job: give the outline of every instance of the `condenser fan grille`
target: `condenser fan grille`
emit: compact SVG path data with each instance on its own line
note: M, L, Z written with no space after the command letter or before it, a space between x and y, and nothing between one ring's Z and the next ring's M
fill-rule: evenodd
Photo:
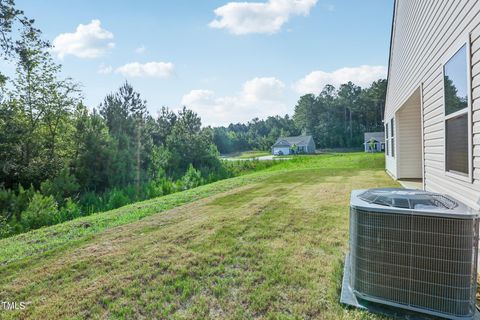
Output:
M366 202L384 206L387 206L399 208L420 209L446 209L450 210L455 208L459 205L455 201L440 194L436 194L417 190L412 190L392 188L384 188L382 189L369 189L359 195L359 198Z
M354 290L361 295L415 308L430 310L448 315L463 316L472 315L475 309L476 267L475 262L478 245L476 241L477 219L459 219L409 214L384 213L351 208L351 229L350 242L352 263L351 282Z

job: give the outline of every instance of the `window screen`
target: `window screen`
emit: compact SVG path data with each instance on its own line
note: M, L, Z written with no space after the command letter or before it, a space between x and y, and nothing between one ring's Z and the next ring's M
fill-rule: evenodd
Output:
M447 171L452 171L468 175L469 170L468 157L468 114L466 113L456 117L446 120L446 167Z

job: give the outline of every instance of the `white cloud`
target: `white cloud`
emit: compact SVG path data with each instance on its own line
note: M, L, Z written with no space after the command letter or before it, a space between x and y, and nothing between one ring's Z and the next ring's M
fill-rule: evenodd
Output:
M273 77L267 77L259 78L257 77L244 83L243 88L243 95L246 100L254 102L257 101L276 101L282 96L285 85L279 80Z
M226 125L232 122L245 122L250 120L255 117L261 118L275 114L287 114L287 106L284 101L285 91L285 84L276 78L270 77L263 77L261 78L255 78L245 82L242 89L238 94L230 96L217 96L214 91L202 89L193 90L183 96L181 103L199 114L204 125Z
M54 51L61 60L67 55L72 55L81 58L96 58L105 54L107 50L114 47L115 45L112 41L114 37L113 33L102 28L100 20L93 20L87 25L79 24L74 33L63 33L57 36L53 41L53 53Z
M109 74L113 72L113 67L109 65L107 65L101 64L98 69L97 72L100 74Z
M191 105L198 105L207 106L215 103L215 94L213 91L209 90L199 89L195 89L197 90L192 90L187 94L185 94L182 98L182 102L181 100L182 105L190 106Z
M133 62L124 65L120 67L116 68L115 72L121 74L125 76L138 77L153 77L166 78L170 77L173 73L174 69L174 64L170 62L150 62L143 64L137 62Z
M140 54L141 54L145 53L146 49L147 48L143 45L139 47L138 46L135 50L135 53Z
M214 12L217 18L210 22L209 26L213 28L226 29L232 33L238 35L254 33L259 33L272 34L278 32L285 23L289 20L291 16L300 15L307 16L312 8L316 4L318 0L269 0L266 2L230 2L223 6L216 8Z
M353 82L353 83L362 87L369 86L372 82L381 78L385 78L387 74L387 68L383 66L377 66L361 65L363 66L348 68L344 68L338 69L332 72L314 71L310 73L300 80L293 84L293 89L300 94L313 93L317 94L321 92L326 84L330 84L336 87L349 81Z

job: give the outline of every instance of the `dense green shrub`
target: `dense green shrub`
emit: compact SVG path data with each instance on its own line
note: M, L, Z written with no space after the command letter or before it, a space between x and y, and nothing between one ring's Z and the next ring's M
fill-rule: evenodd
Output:
M105 196L107 202L105 207L107 211L108 210L114 209L125 205L130 203L131 201L127 194L128 193L121 189L112 189L112 190L108 192Z
M19 185L17 193L10 189L0 189L0 238L38 228L45 225L50 225L71 220L81 216L113 209L138 201L166 195L176 192L197 187L204 184L264 169L279 163L279 161L254 161L222 161L220 166L214 169L203 167L197 170L191 163L182 177L175 181L168 177L164 171L159 171L155 179L145 183L138 188L132 184L122 187L115 188L99 193L92 191L85 191L77 197L79 191L74 177L64 170L54 179L48 180L41 184L40 193L32 187L25 189Z
M20 232L24 229L21 222L22 218L22 212L26 210L31 200L36 193L32 186L26 190L20 185L17 192L11 189L0 189L0 228L4 231L0 231L0 238L12 234Z
M144 194L145 199L148 199L165 195L169 194L174 192L174 183L169 179L165 177L162 177L148 183L146 186Z
M28 205L27 209L21 213L21 223L22 227L26 230L35 229L39 228L43 226L50 225L54 224L59 221L57 204L53 196L44 196L39 193L35 193L35 194Z
M161 186L162 190L162 194L165 195L170 194L174 192L174 183L170 180L169 179L164 177L159 182Z
M21 213L26 210L31 200L34 196L36 192L33 186L29 186L31 187L27 189L25 189L20 185L18 188L18 192L17 192L15 200L13 204L13 212L15 217L17 221L21 221Z
M203 184L204 180L203 181L202 175L200 171L195 169L192 164L190 164L185 174L182 178L181 182L184 189L191 189Z
M55 178L51 180L49 179L42 182L40 186L40 190L43 195L47 196L52 195L59 206L63 205L66 199L70 198L77 198L80 187L76 180L75 176L71 175L68 167L66 167L60 171L60 172Z
M104 209L103 196L92 191L88 191L81 195L80 199L79 200L79 204L83 211L87 214L91 214L95 212L103 211Z
M7 237L13 232L12 228L8 222L6 217L0 216L0 239L3 238Z
M81 210L79 206L72 200L68 198L65 202L64 206L59 210L58 217L58 223L68 221L79 217L83 215Z
M6 221L9 217L13 215L14 209L15 209L16 195L14 191L10 189L0 188L0 217L3 217Z
M151 181L147 183L146 189L145 191L148 198L152 198L157 197L164 195L163 192L162 188L158 181Z
M129 203L142 200L144 199L144 194L145 194L143 186L140 187L137 194L137 188L133 185L127 185L126 187L120 188L119 188L124 194Z

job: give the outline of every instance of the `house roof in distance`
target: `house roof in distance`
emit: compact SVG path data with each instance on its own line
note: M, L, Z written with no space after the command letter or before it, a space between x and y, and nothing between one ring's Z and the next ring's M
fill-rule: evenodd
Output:
M369 142L371 138L372 138L378 142L383 143L385 142L385 136L384 132L365 132L364 135L364 142Z
M309 144L310 140L313 140L312 136L308 135L309 136L300 136L286 137L282 137L278 138L276 142L273 145L273 147L290 147L294 145L301 146L305 146Z

